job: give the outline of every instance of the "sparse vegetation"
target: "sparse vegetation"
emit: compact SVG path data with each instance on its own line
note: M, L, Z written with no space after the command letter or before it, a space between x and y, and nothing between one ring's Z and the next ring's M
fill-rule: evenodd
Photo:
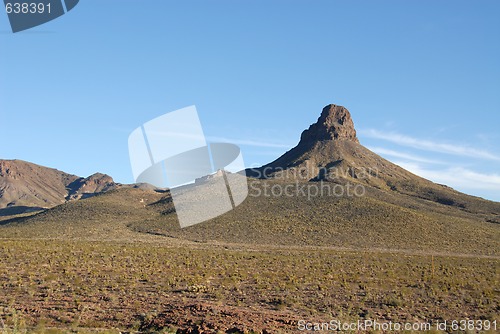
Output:
M83 200L70 202L42 212L0 217L0 318L3 333L281 333L296 332L299 319L316 322L370 320L400 322L436 321L466 319L499 320L500 310L500 226L497 222L500 211L500 204L474 198L411 176L408 172L390 166L382 170L400 174L407 181L388 183L382 178L370 181L363 197L321 196L308 199L284 196L251 196L234 210L204 223L180 230L170 193L124 187ZM250 180L254 187L265 187L267 182L279 188L287 185L286 180ZM370 155L360 147L355 154ZM372 157L375 163L387 164L379 158ZM350 182L363 182L351 175Z
M0 283L3 293L0 297L0 314L9 332L16 333L38 328L68 328L80 332L80 328L114 328L145 331L161 330L175 332L174 328L202 328L225 331L224 324L229 320L243 332L260 331L265 327L293 331L299 319L329 320L334 318L351 319L368 318L397 321L448 319L498 319L500 259L450 256L427 256L385 252L363 252L317 249L268 249L259 246L252 250L206 246L193 248L131 243L40 240L5 240L0 243ZM252 322L252 318L267 319L267 323L263 321Z

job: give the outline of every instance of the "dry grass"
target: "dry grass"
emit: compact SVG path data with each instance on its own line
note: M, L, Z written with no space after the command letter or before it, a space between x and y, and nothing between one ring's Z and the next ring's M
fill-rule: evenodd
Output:
M197 318L196 311L190 312L193 305L201 305L207 318L211 317L222 326L226 320L217 309L223 307L244 311L248 310L290 321L277 327L292 332L298 319L375 319L397 321L408 321L446 319L498 319L500 299L499 270L500 260L493 258L412 255L399 253L339 251L315 249L301 250L271 250L267 249L241 250L207 247L200 248L166 247L158 245L124 243L3 240L0 244L0 315L8 328L100 328L149 331L160 323L163 330L183 323L184 329L197 327L204 318ZM236 311L234 322L242 321Z
M254 245L310 246L341 247L359 249L397 249L454 254L500 255L500 224L491 221L497 213L470 212L466 210L410 196L389 193L368 187L366 196L360 198L332 197L325 196L308 199L293 197L250 197L234 210L204 223L184 229L180 228L169 195L135 189L122 189L89 199L65 204L43 213L31 217L19 218L13 221L0 223L0 237L15 238L53 238L80 240L104 240L117 241L140 240L160 242L166 237L197 242L209 243L218 242ZM263 187L265 182L276 184L271 181L250 180L258 187ZM499 204L491 202L492 209Z
M250 197L236 209L212 220L186 229L180 229L168 195L136 189L122 189L81 201L65 204L37 215L0 221L0 316L11 333L37 331L41 333L106 331L194 333L263 333L296 332L298 319L315 321L371 319L385 321L426 321L464 319L497 319L500 312L500 225L495 222L500 213L497 203L477 201L475 207L462 208L412 196L369 188L366 196L361 198L317 197L311 200L283 197Z

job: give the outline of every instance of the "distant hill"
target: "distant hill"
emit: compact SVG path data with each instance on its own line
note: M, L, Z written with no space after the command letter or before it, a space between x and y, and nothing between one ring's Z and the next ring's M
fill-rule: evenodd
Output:
M50 208L64 203L68 201L92 196L96 194L114 189L118 186L111 177L104 174L97 173L86 178L83 178L54 169L41 166L20 160L0 160L0 215L4 215L38 210L46 208Z

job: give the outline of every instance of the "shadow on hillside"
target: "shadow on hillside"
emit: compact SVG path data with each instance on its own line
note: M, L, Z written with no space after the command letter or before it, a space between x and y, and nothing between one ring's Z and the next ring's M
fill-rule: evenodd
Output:
M12 206L14 207L9 207L1 209L0 210L0 217L12 216L21 214L30 213L41 211L45 210L45 208L39 207L19 206Z

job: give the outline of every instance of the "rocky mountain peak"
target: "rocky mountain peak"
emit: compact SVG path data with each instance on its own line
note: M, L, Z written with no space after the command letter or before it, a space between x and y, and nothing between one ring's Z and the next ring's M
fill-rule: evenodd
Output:
M322 112L317 122L313 124L301 134L301 142L308 143L329 140L346 140L359 143L351 116L349 112L345 107L331 104L323 108Z
M258 169L247 170L247 175L260 178L275 177L279 177L280 171L291 169L297 170L301 169L306 171L307 179L316 179L320 178L319 169L328 166L338 166L335 168L348 172L349 168L355 165L363 166L365 161L358 161L359 157L364 155L366 149L360 145L351 115L345 107L333 104L330 104L323 108L321 114L316 123L310 125L308 129L302 132L300 142L293 148L274 161ZM294 173L287 173L292 175L291 178L295 178Z
M86 178L80 178L76 180L68 186L69 193L66 199L68 200L72 200L90 197L98 193L105 192L117 188L117 185L112 178L108 175L100 173L96 173Z

